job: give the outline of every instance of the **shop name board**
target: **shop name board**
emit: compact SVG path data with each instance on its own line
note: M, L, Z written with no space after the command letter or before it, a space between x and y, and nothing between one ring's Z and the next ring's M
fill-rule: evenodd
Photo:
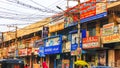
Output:
M109 43L120 42L120 34L118 32L117 34L113 34L108 36L102 36L102 43Z
M96 36L91 37L83 38L83 49L92 48L96 48L100 47L100 37Z
M114 32L114 23L108 23L110 24L103 25L102 32L102 36L112 35Z
M68 9L68 10L65 11L70 13L70 17L68 13L68 17L66 13L66 17L68 18L68 20L64 22L68 22L67 26L68 25L67 27L69 27L69 25L72 25L70 24L75 25L77 24L74 22L78 22L79 18L78 16L79 16L77 13L75 16L75 13L79 12L78 7L79 6L81 7L79 7L80 11L80 22L82 23L93 20L107 16L107 5L106 2L105 4L106 0L89 0L85 2L80 4L80 5L77 5L73 7Z
M60 53L61 51L61 50L60 46L51 46L49 47L45 47L44 52L46 54L51 54Z
M61 35L59 36L53 36L49 38L46 38L45 41L44 53L47 54L61 53L62 51L62 36Z
M38 55L41 57L45 57L44 50L44 46L40 46L39 48Z

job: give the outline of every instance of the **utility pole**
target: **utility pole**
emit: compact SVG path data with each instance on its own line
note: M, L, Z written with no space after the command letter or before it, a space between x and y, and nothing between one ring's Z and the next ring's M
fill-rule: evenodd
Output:
M17 53L16 52L18 52L18 48L17 37L17 31L18 27L16 25L15 30L16 30L15 33L15 45L16 49L15 47L15 52L16 56L14 57L17 57Z
M81 57L80 53L83 53L80 51L82 51L80 47L80 40L81 42L80 32L81 30L80 25L81 27L80 22L80 0L78 0L78 15L79 13L78 18L78 41L77 54L77 60L80 59L81 59ZM79 57L79 55L80 55L80 56Z

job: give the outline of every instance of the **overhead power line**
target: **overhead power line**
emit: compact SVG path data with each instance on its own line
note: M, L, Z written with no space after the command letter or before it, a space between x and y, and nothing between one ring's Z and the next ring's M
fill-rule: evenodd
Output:
M29 0L34 3L35 3L35 4L40 6L51 11L57 12L53 10L40 4L32 0Z
M52 13L58 13L54 11L50 11L49 9L49 11L45 9L40 9L42 8L35 7L31 5L23 3L24 2L16 1L17 0L13 1L7 0L7 1L21 5L29 8L43 12Z

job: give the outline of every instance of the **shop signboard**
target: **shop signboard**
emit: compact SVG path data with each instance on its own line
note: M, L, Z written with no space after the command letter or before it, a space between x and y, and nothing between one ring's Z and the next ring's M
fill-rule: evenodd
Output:
M19 56L27 56L27 49L20 49L19 52Z
M18 45L18 48L20 49L25 48L25 44L22 44Z
M76 25L76 21L77 23L79 19L78 20L79 16L78 18L79 15L74 13L78 13L79 12L78 7L79 6L81 7L79 7L80 11L80 22L82 23L93 20L107 16L107 5L106 0L87 0L86 2L80 4L80 5L73 6L75 7L70 8L64 12L66 12L66 13L65 17L66 15L65 20L65 25L67 22L67 26L65 28L70 26L71 25Z
M61 53L62 51L62 36L60 35L56 36L52 36L48 38L45 39L45 44L44 53L46 54L50 54Z
M114 33L114 23L108 23L110 24L103 25L102 32L102 36L106 36L111 35Z
M38 55L39 49L40 48L33 48L34 55Z
M50 33L53 32L64 29L64 17L62 13L59 13L51 17L51 22L49 24L49 31Z
M77 30L72 31L70 32L71 36L71 55L77 55L78 42L78 35ZM80 48L82 48L82 42L80 40ZM80 38L82 39L81 32L80 34Z
M100 46L100 37L98 36L95 36L91 37L87 37L82 39L83 47L83 49L94 48L99 48Z
M38 52L38 56L43 57L45 57L44 50L44 46L40 46Z
M102 36L102 43L109 43L120 42L120 33L115 33L117 34L113 34L108 36Z
M32 48L27 48L27 55L31 55L32 52Z
M62 51L63 52L70 52L71 50L71 45L70 41L64 42L63 40Z
M119 25L117 26L114 25L114 23L109 23L111 24L104 25L102 29L102 35L101 40L102 38L102 43L109 43L120 42L120 26Z
M44 43L42 39L35 41L33 47L35 48L39 48L39 47L44 45Z

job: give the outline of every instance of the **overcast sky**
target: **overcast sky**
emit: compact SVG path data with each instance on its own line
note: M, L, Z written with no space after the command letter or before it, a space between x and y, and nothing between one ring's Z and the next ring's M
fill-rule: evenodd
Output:
M8 25L17 24L18 28L21 28L35 22L40 20L46 17L48 17L55 14L56 13L62 11L58 9L57 10L56 6L60 6L61 8L65 10L67 5L67 0L0 0L0 32L3 32L12 30L16 27L10 27L6 25L10 24ZM70 1L69 4L69 6L73 6L77 4L78 3L74 1Z

